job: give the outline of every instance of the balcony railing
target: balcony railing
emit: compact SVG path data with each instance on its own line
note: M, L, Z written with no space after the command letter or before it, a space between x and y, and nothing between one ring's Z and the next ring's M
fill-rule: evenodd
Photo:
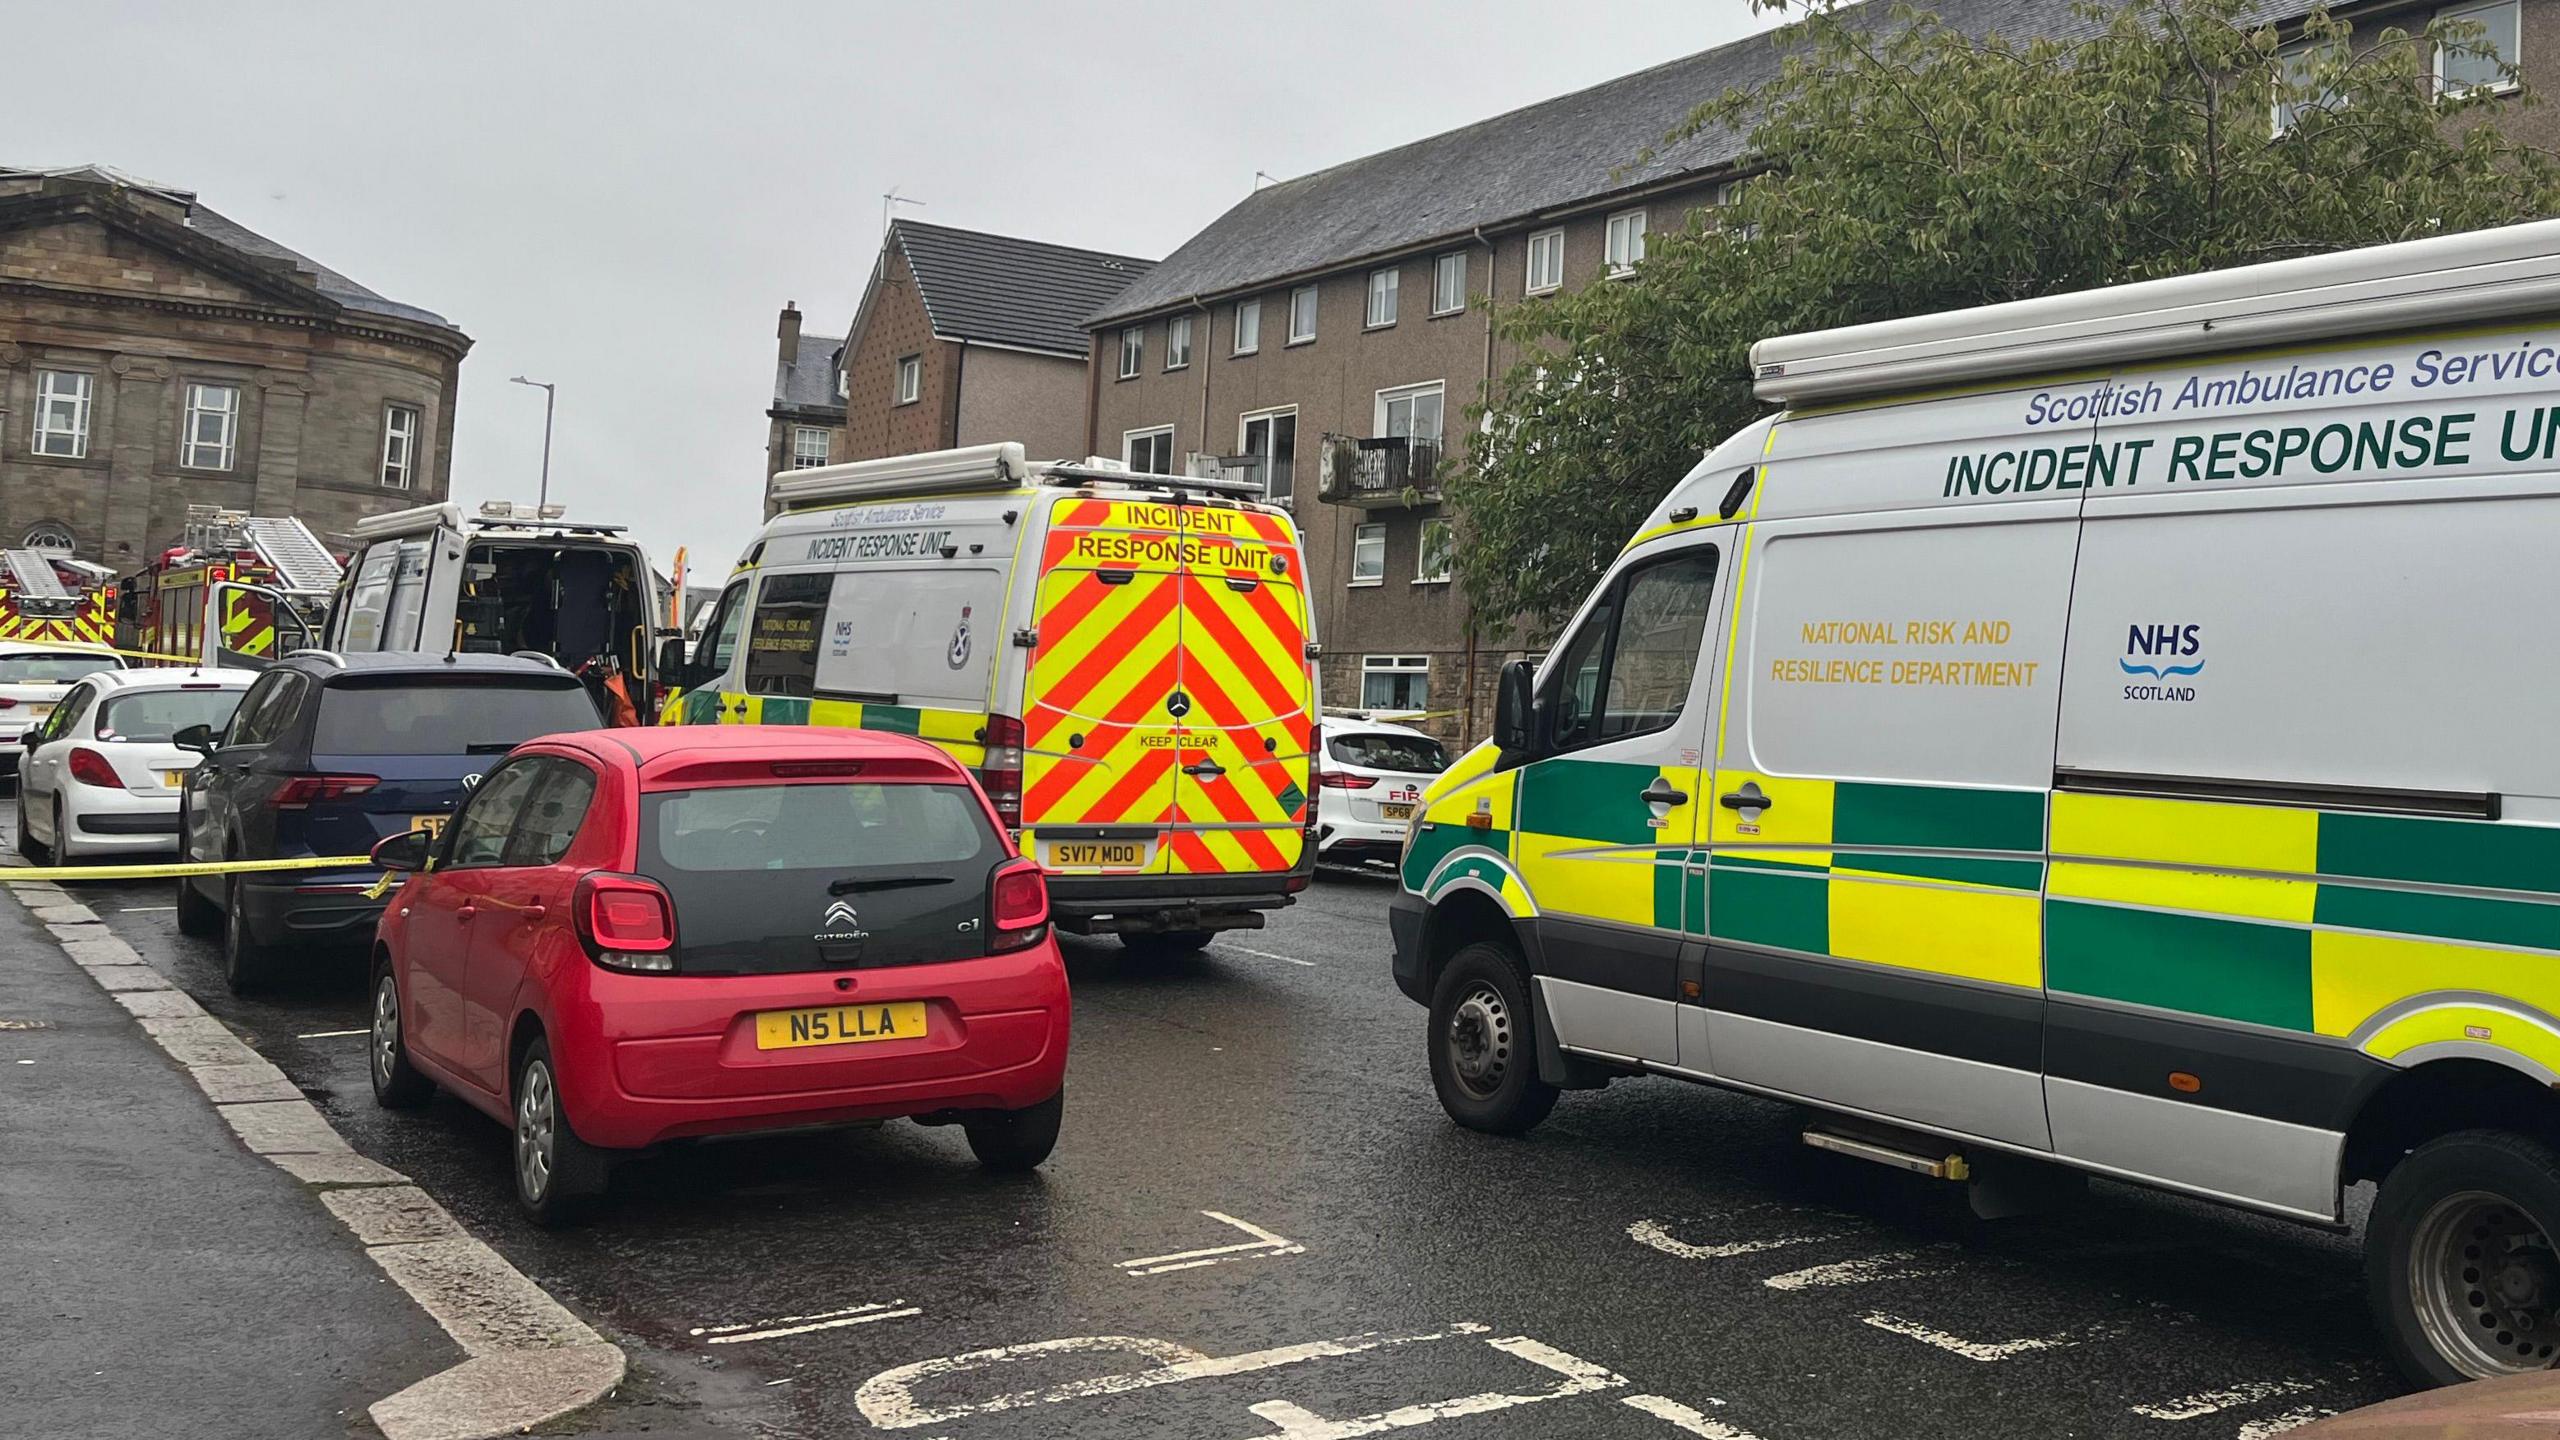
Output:
M1370 508L1407 508L1440 502L1442 447L1436 439L1403 436L1361 437L1326 435L1323 442L1319 497L1323 502Z

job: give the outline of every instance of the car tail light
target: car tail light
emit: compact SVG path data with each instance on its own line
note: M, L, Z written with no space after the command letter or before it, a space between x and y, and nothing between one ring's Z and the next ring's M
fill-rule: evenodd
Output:
M997 868L990 882L991 952L1011 951L1038 943L1045 935L1050 914L1044 874L1035 863L1018 857Z
M96 787L121 789L126 785L103 754L87 747L74 747L68 758L68 769L70 776L75 782Z
M1318 785L1324 788L1336 788L1348 790L1364 790L1373 787L1376 783L1375 777L1341 772L1319 771L1317 778Z
M298 809L317 803L337 800L365 794L380 785L379 777L353 774L315 774L290 777L275 795L271 805L278 809Z
M642 877L596 871L579 879L571 906L578 937L594 962L607 967L631 972L666 973L674 971L675 915L671 896L655 882Z
M8 697L0 697L0 710L16 709L20 703L17 699Z
M1018 830L1022 824L1024 730L1019 718L991 714L984 728L985 757L977 775L1002 823L1007 829Z

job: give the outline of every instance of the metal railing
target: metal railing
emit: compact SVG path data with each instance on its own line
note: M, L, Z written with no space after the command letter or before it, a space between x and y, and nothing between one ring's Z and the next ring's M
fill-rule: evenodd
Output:
M1364 437L1325 435L1323 441L1319 499L1327 503L1379 508L1400 508L1439 502L1442 447L1437 439L1404 436Z

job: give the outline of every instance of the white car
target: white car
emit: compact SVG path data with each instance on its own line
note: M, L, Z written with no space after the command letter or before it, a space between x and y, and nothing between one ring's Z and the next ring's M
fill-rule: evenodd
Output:
M1328 717L1319 723L1322 764L1318 788L1318 859L1329 864L1393 863L1398 857L1409 822L1423 790L1449 763L1441 742L1414 728L1382 721Z
M74 682L42 726L20 740L17 833L20 854L64 864L95 855L174 849L178 841L180 793L186 773L203 757L174 743L175 732L199 723L221 732L257 671L167 668L100 671Z
M41 641L0 641L0 775L17 767L20 756L18 741L28 730L45 719L75 681L93 673L124 668L124 659L111 651L93 647Z

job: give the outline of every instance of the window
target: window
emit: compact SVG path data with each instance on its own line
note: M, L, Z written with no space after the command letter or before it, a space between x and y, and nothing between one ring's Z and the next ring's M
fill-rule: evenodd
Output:
M1549 743L1560 751L1666 730L1680 716L1694 674L1714 600L1717 554L1713 547L1700 547L1632 568L1613 583L1563 647L1549 676Z
M87 457L93 377L86 372L46 370L38 372L37 402L31 446L37 455L77 459Z
M224 471L233 469L241 393L236 386L187 384L180 464L188 468Z
M307 682L296 671L272 670L251 685L221 735L222 744L245 746L270 744L282 734L285 724L298 705L299 692Z
M23 548L47 550L68 554L76 552L77 546L75 538L70 530L58 524L41 523L32 527L26 532L22 541Z
M1429 702L1429 657L1416 655L1370 655L1363 657L1361 703L1364 709L1390 711L1416 711L1426 709Z
M245 692L238 689L187 689L143 690L110 699L99 715L95 733L102 739L159 744L169 743L176 730L201 722L217 734L227 726Z
M1316 338L1319 286L1310 284L1296 288L1291 292L1289 308L1289 344L1309 343Z
M1386 525L1382 523L1359 524L1355 530L1352 571L1349 584L1356 586L1382 584L1385 571Z
M725 675L734 656L746 609L743 598L750 581L743 579L731 583L715 603L711 614L702 627L698 650L689 657L687 670L707 684Z
M1257 299L1237 302L1234 313L1234 354L1241 355L1257 353L1259 345L1259 328L1263 303Z
M1411 774L1434 775L1447 770L1448 756L1440 742L1425 736L1387 731L1373 731L1329 736L1324 744L1329 758L1346 765ZM1373 659L1423 659L1427 670L1427 657L1365 657Z
M743 688L750 695L808 697L814 693L818 651L816 646L833 580L832 574L766 575L757 599L747 641Z
M827 429L811 426L794 426L791 468L800 469L824 466L829 462L831 436Z
M921 355L910 355L901 358L896 362L895 404L900 405L915 403L921 396Z
M2506 69L2520 61L2520 0L2491 0L2487 3L2452 7L2436 12L2435 20L2440 27L2468 26L2461 35L2450 38L2464 51L2457 54L2440 44L2436 50L2436 77L2439 93L2452 97L2477 89L2504 91L2517 84Z
M1562 284L1564 231L1559 228L1533 234L1529 237L1525 281L1525 293L1534 295L1557 290Z
M1287 506L1294 499L1294 459L1297 413L1292 409L1248 415L1241 420L1240 451L1256 458L1266 500Z
M1445 518L1426 518L1421 525L1415 585L1448 583L1452 578L1454 559L1454 534L1452 522Z
M1757 177L1746 177L1724 182L1716 188L1714 204L1720 212L1738 203ZM1743 223L1737 227L1739 237L1745 241L1758 238L1761 229L1757 223Z
M841 355L835 372L836 392L840 399L849 398L849 373L841 363Z
M529 758L500 765L477 786L453 822L439 869L494 867L504 863L509 834L542 775L540 760Z
M409 491L412 487L420 413L416 407L395 404L386 407L381 462L381 485L386 488Z
M1124 462L1134 471L1151 474L1172 474L1174 429L1170 425L1124 432Z
M1393 325L1397 319L1400 279L1400 269L1391 267L1373 271L1368 275L1367 304L1364 325L1368 328L1379 328Z
M1606 222L1605 256L1608 271L1612 276L1628 274L1644 259L1647 217L1644 209L1636 209L1613 214Z
M1434 316L1462 312L1466 307L1467 256L1465 252L1451 252L1435 259L1431 311Z
M540 770L538 782L520 811L505 863L512 866L545 866L557 864L571 846L587 812L595 790L596 776L582 764L558 756L533 757L529 763Z
M123 668L113 656L48 650L0 654L0 685L67 683L95 673Z
M2338 97L2324 85L2311 91L2316 71L2334 55L2336 47L2333 41L2304 39L2280 47L2276 53L2280 67L2279 92L2273 104L2272 133L2281 136L2290 130L2307 110L2330 107L2337 105Z
M1375 419L1378 435L1438 443L1443 436L1443 382L1423 384L1378 392Z
M1190 366L1192 355L1193 317L1188 314L1168 318L1165 369L1169 371L1179 370Z
M1137 377L1142 367L1145 330L1142 325L1125 327L1120 333L1120 349L1118 378L1123 380Z
M603 718L584 687L576 683L540 683L525 675L461 676L433 681L391 676L371 684L360 674L331 681L322 691L309 745L313 754L345 756L499 756L521 743L548 734L597 728ZM280 722L278 739L294 722L289 715Z

